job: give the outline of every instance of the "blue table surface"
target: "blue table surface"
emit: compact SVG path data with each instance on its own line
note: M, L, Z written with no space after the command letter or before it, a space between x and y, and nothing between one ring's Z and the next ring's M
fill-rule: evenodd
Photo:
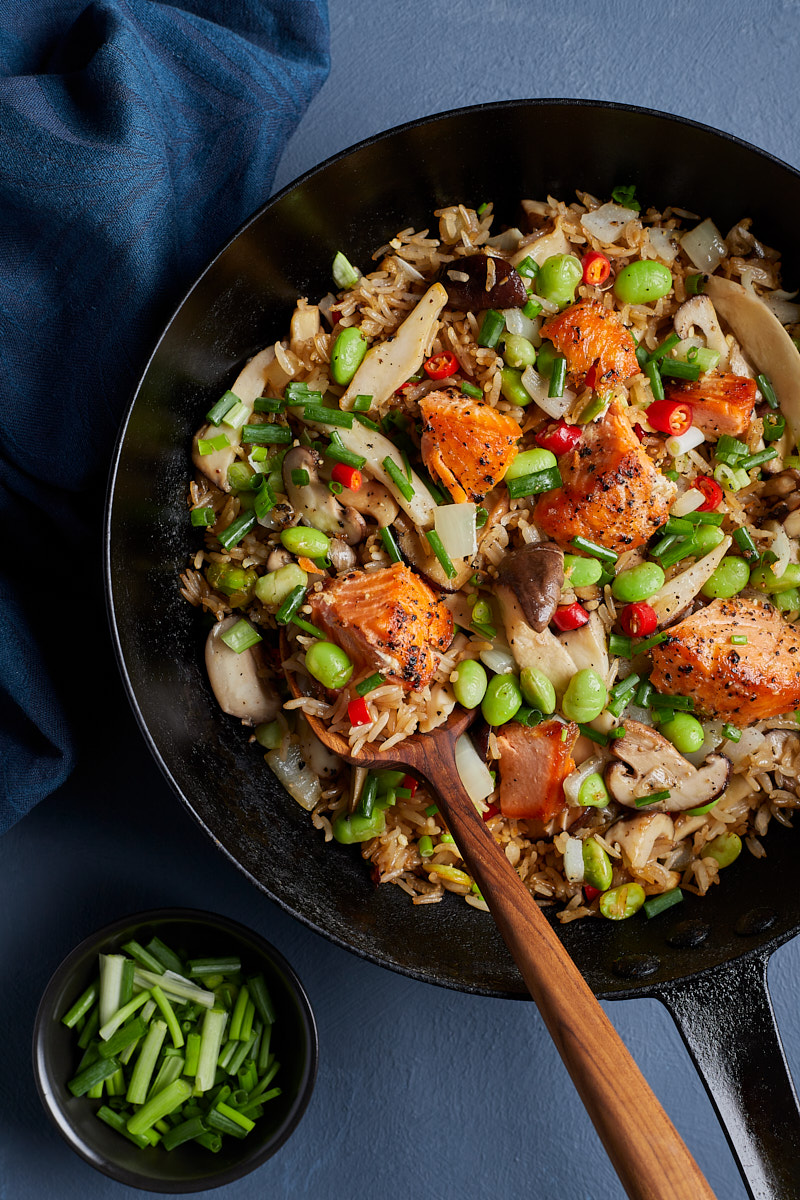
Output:
M445 1200L522 1194L554 1200L619 1200L624 1194L533 1005L445 992L367 964L305 929L256 891L209 842L171 794L141 739L117 679L110 642L97 648L91 695L97 708L95 745L70 782L0 840L0 1029L0 1200L85 1199L143 1194L106 1180L72 1154L46 1120L36 1095L29 1066L29 1035L40 993L57 962L87 933L119 915L158 905L206 906L249 924L272 940L296 966L318 1016L321 1051L318 1085L299 1129L273 1160L245 1180L218 1190L219 1200L276 1197L367 1198L413 1194ZM657 7L623 0L527 6L503 0L408 0L401 6L381 0L331 0L333 68L281 162L276 189L340 149L399 123L462 105L527 96L567 96L640 104L693 118L731 132L800 167L797 73L799 0L707 2L668 0ZM654 1001L623 1001L605 1008L700 1164L719 1200L744 1200L745 1191L715 1115L667 1013ZM773 998L790 1065L798 1071L800 1032L795 996L800 974L800 944L776 952L769 971Z

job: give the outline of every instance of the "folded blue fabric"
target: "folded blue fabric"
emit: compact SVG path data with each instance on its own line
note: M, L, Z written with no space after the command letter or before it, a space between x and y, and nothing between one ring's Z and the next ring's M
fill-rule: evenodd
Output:
M326 0L183 0L175 4L145 0L39 1L6 6L0 36L0 352L0 516L4 543L0 566L0 612L4 642L0 660L0 833L65 780L76 760L76 713L96 711L109 650L102 604L100 536L103 488L117 427L158 332L188 284L220 244L268 195L282 149L329 70Z

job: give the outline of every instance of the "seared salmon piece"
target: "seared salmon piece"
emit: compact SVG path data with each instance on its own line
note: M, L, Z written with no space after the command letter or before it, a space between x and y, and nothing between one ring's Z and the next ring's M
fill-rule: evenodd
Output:
M569 373L583 377L596 363L596 371L593 386L598 391L622 382L640 371L633 337L622 323L617 313L607 308L598 300L586 299L577 302L545 322L541 329L541 337L550 339L557 351L565 356Z
M512 721L496 733L500 756L499 764L500 780L500 807L503 816L524 819L537 819L547 822L566 807L562 781L576 768L571 753L579 734L578 725L571 723L566 725L556 720L549 720L531 728Z
M309 595L313 622L347 653L358 669L380 671L409 690L423 687L429 682L438 665L438 651L444 651L453 639L453 619L448 609L427 584L406 565L398 564L371 572L357 571L326 580L323 590Z
M586 425L583 438L576 448L558 459L563 485L541 495L534 509L534 519L539 528L562 547L568 547L573 538L580 535L615 551L638 547L666 522L677 489L655 466L640 444L623 409L614 400L602 420Z
M669 638L652 650L653 668L650 681L661 693L694 696L698 710L720 717L738 726L777 716L800 707L800 637L795 627L790 624L768 603L738 598L713 601L669 630ZM732 635L746 635L746 644L731 644Z
M723 433L739 438L748 431L753 418L757 386L755 380L748 377L731 374L707 375L697 381L665 381L665 394L667 400L687 402L692 408L693 422L710 440L717 440Z
M517 421L487 404L473 400L451 391L433 391L422 397L419 403L424 422L421 449L423 461L431 474L443 484L455 502L481 501L502 478L515 456L521 431Z

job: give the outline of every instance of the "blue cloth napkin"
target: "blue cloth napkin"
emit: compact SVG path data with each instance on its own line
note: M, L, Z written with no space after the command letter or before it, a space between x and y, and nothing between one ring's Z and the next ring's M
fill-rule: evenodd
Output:
M72 769L82 740L79 712L90 716L103 703L103 666L111 658L102 605L100 534L104 485L116 430L157 334L185 289L214 251L268 195L282 149L329 71L326 0L181 0L177 4L137 0L38 0L10 5L0 16L0 521L4 543L0 557L0 833L64 781Z

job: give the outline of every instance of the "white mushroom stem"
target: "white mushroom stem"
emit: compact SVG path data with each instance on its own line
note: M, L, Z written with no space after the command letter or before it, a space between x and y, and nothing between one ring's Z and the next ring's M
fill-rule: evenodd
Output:
M305 300L299 300L290 324L290 348L295 354L299 353L305 343L316 337L320 330L320 308L315 305L308 305Z
M239 718L244 722L255 724L274 720L280 706L279 698L259 673L257 658L252 648L238 654L222 640L222 635L240 620L239 615L233 615L214 625L207 638L205 649L205 663L210 684L219 705L225 713Z
M558 639L573 661L577 670L591 668L608 684L610 668L605 628L596 612L591 612L589 622L577 629L560 633Z
M724 372L727 368L730 349L720 326L713 304L707 295L697 295L682 304L675 314L674 325L676 333L683 339L691 337L693 328L697 327L703 332L707 347L719 354L719 369Z
M527 622L520 606L508 588L498 589L497 596L506 632L508 644L515 660L521 669L530 668L542 671L551 681L559 698L563 695L571 679L576 674L576 665L572 657L556 637L546 628L540 632L535 632Z
M659 591L649 598L648 602L655 611L660 627L676 620L698 594L705 583L711 576L732 543L731 536L726 536L720 544L692 565L665 583Z
M347 449L366 458L365 469L384 485L417 527L425 530L434 528L436 503L420 477L412 469L410 484L413 494L410 500L402 494L383 466L384 459L390 458L405 476L406 470L400 452L394 444L381 433L370 430L355 421L351 429L335 427L342 443Z
M674 839L673 819L665 813L658 812L638 815L618 821L607 831L605 838L612 845L616 844L622 852L629 866L636 871L643 869L651 858L656 842L663 837L672 843Z

